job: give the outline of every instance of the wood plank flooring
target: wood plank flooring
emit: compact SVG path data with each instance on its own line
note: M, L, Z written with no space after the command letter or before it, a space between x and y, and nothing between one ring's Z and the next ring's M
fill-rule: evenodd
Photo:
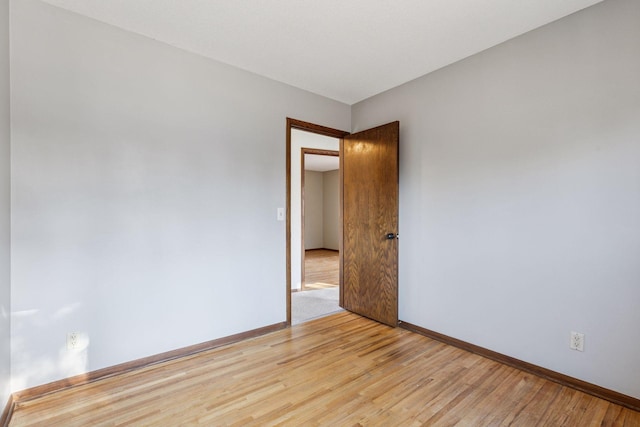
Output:
M610 403L400 328L391 328L347 312L343 312L263 336L150 367L21 403L16 408L10 426L101 426L134 425L180 426L193 425L221 426L274 425L309 426L483 426L504 425L529 426L640 426L640 413Z
M339 252L325 249L305 250L305 283L304 290L320 289L339 285Z

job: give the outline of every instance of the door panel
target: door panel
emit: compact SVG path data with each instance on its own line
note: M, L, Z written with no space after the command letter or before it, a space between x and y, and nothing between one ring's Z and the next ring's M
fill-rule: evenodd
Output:
M342 218L341 277L340 300L341 306L350 311L392 326L398 326L398 242L395 237L398 232L398 177L399 121L388 124L344 137L341 144L342 204Z

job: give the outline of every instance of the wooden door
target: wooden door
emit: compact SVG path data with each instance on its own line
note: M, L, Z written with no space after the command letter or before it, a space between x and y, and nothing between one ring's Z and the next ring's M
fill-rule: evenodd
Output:
M343 137L340 149L340 172L342 176L342 246L340 250L340 272L341 276L340 305L345 309L388 325L397 326L398 320L398 219L398 175L399 121Z

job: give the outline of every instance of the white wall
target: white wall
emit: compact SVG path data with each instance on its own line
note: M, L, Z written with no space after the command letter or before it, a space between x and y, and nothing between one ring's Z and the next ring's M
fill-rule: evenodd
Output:
M291 289L301 289L301 274L302 244L301 239L302 227L301 170L302 172L301 158L302 148L309 148L339 151L339 139L325 136L292 128L291 135L291 210L290 212L291 218L290 224L291 228ZM350 125L334 126L319 122L310 122L321 125L343 130L349 128ZM299 119L298 117L292 115L292 118Z
M324 184L322 172L305 170L304 191L304 244L306 250L324 248L323 203Z
M340 190L339 169L332 171L323 172L323 248L335 250L339 250L340 209Z
M9 44L9 0L0 0L0 408L3 408L9 397L10 355L10 298L10 180L10 157L9 153L10 141L10 117Z
M339 249L339 227L340 213L339 170L322 172L305 170L304 202L305 206L305 227L304 242L306 250L315 249Z
M350 126L350 107L159 43L33 0L11 2L12 46L12 201L13 205L12 284L13 389L18 389L280 322L286 321L285 223L276 221L276 208L285 206L285 176L286 116L343 129ZM87 332L91 338L88 352L71 353L65 349L66 332Z
M640 2L633 0L609 0L353 106L351 130L356 131L394 120L401 120L400 209L400 319L635 397L640 399L640 347L636 339L640 322L640 27ZM586 333L585 351L581 353L567 348L571 330Z

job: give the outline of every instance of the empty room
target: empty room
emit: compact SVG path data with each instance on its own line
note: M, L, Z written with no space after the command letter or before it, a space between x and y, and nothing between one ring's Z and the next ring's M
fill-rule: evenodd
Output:
M640 419L640 72L640 0L456 0L198 1L0 0L0 426L219 425L399 425L640 426ZM312 243L312 231L304 231L303 155L310 150L330 150L339 161L330 178L339 184L330 211L339 217L332 240ZM292 322L292 295L304 291L304 250L330 250L338 259L330 285L339 303L325 316ZM297 131L334 139L331 149L295 142Z

